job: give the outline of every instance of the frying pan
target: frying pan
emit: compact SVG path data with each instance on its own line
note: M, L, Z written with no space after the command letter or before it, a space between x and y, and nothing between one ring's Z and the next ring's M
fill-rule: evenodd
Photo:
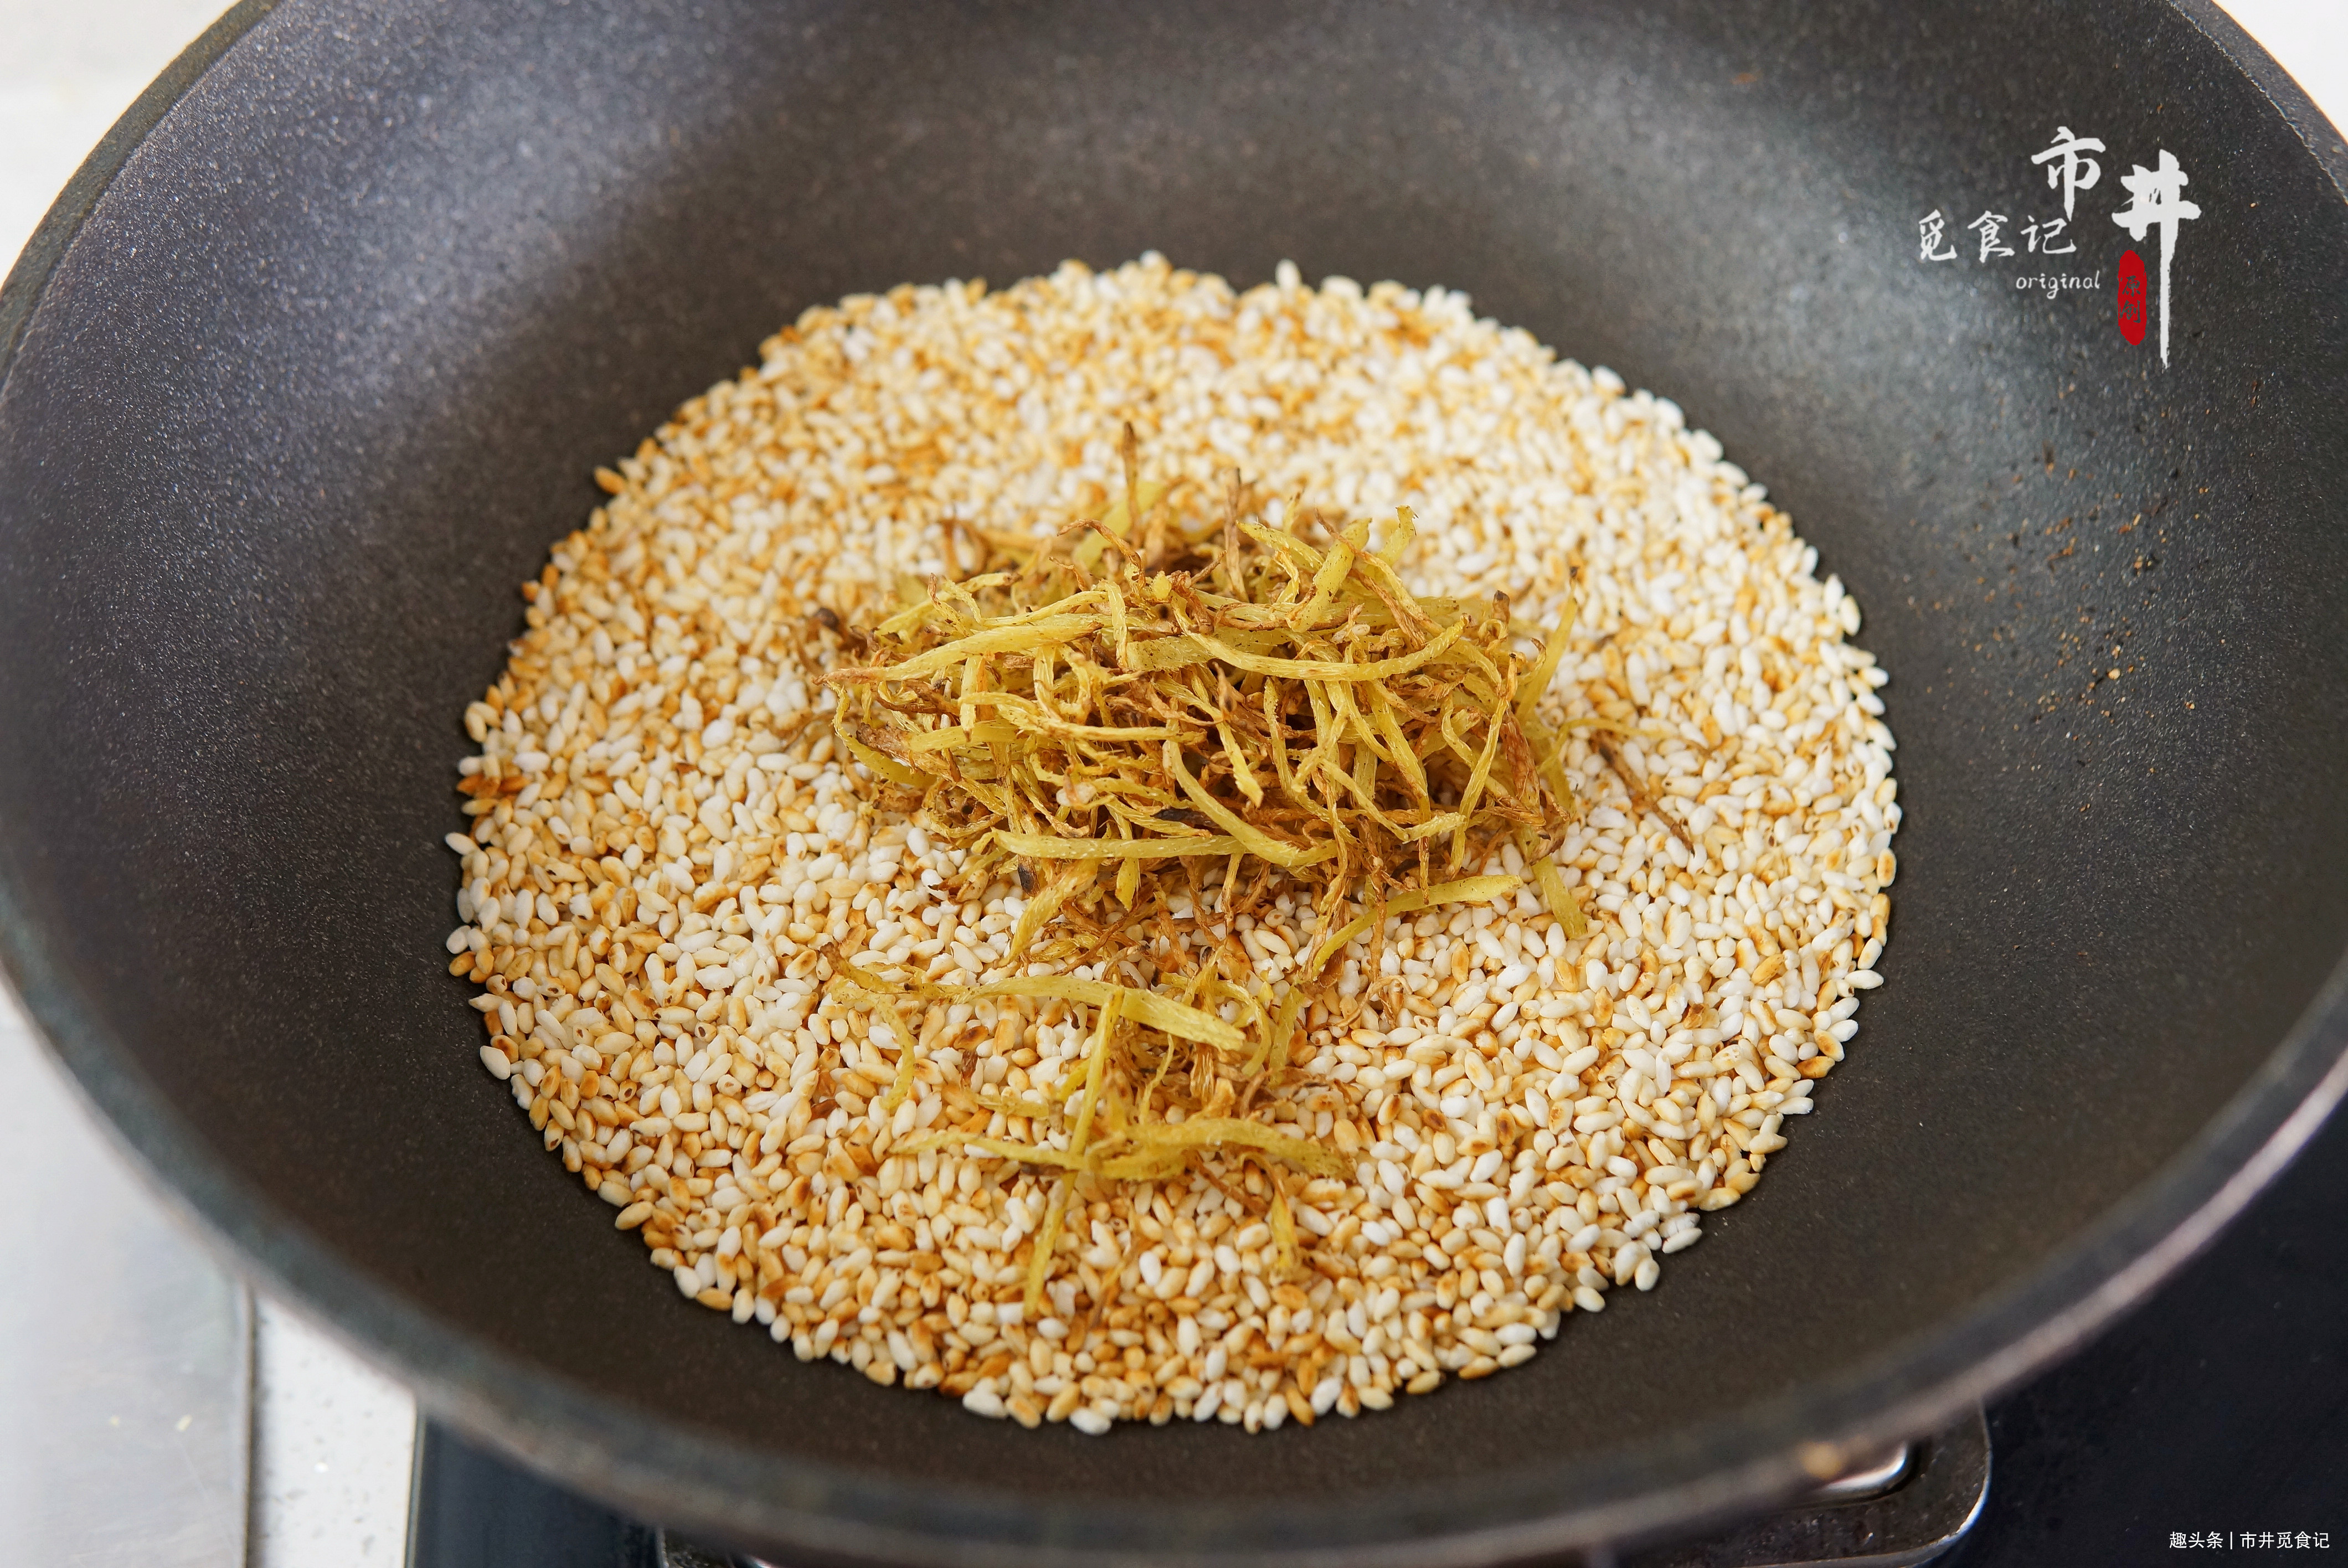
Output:
M0 302L0 950L53 1048L141 1158L248 1266L417 1388L427 1408L592 1493L802 1561L1466 1563L1578 1552L1755 1505L1868 1444L1925 1429L2065 1352L2174 1267L2284 1161L2342 1091L2347 927L2347 450L2348 215L2338 134L2207 5L1892 8L1842 0L1643 4L974 5L593 0L469 5L290 0L238 6L150 91L66 193ZM1017 276L1153 249L1247 284L1273 266L1465 288L1483 311L1681 401L1788 509L1869 615L1908 810L1885 984L1789 1151L1654 1293L1581 1316L1529 1367L1363 1419L1249 1439L1220 1426L1022 1433L789 1355L687 1303L540 1148L475 1059L475 1020L444 967L459 717L520 625L513 589L595 502L587 477L807 305L902 280ZM2124 174L2168 149L2193 181L2171 264L2169 361L2117 333L2112 283L2128 238L2111 222ZM2101 189L2078 195L2075 256L1976 259L1972 212L2054 213L2035 152L2063 126L2106 143ZM2055 298L2014 280L2059 267L2102 282ZM1921 261L1919 220L1938 210L1959 257ZM21 1265L67 1214L17 1231Z

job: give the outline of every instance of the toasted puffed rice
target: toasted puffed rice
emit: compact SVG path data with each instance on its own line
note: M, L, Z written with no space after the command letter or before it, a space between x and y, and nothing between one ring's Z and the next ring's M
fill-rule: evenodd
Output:
M1899 815L1874 659L1854 646L1858 609L1744 473L1673 405L1475 315L1461 294L1279 277L1245 293L1151 256L1105 274L1075 263L999 293L956 282L813 309L600 479L611 498L526 588L528 628L499 683L470 708L453 971L483 983L484 1065L687 1297L882 1382L941 1390L977 1416L1105 1431L1115 1419L1306 1424L1521 1363L1571 1310L1595 1311L1701 1237L1700 1218L1746 1194L1856 1030L1858 991L1877 986ZM1571 589L1580 630L1544 707L1574 733L1565 761L1587 810L1559 852L1590 930L1570 939L1536 897L1390 919L1342 953L1341 1007L1306 1015L1303 1081L1273 1096L1275 1123L1344 1151L1354 1172L1292 1190L1302 1263L1282 1274L1256 1170L1107 1190L1069 1212L1036 1322L1022 1297L1047 1189L1037 1173L937 1148L891 1153L935 1131L1028 1134L969 1095L1063 1092L1084 1031L1060 1003L932 1007L913 1043L831 979L849 959L918 965L942 985L1002 979L1016 888L958 889L957 856L878 807L871 780L835 754L813 679L902 574L953 573L945 519L1042 533L1100 511L1120 484L1116 441L1130 420L1151 470L1210 498L1231 468L1339 515L1420 519L1405 573L1422 593L1508 593L1523 619L1549 625ZM1193 914L1200 942L1237 936L1275 980L1307 946L1309 908L1223 929L1210 896ZM918 1056L902 1104L886 1104L907 1049Z

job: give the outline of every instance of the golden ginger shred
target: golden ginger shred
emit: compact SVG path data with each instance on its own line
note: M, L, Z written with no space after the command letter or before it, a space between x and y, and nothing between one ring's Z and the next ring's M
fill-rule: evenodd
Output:
M1034 1142L949 1130L905 1145L1010 1160L1056 1173L1026 1290L1031 1310L1042 1295L1072 1181L1160 1181L1214 1153L1256 1163L1272 1187L1269 1214L1282 1258L1293 1266L1298 1245L1276 1166L1326 1176L1345 1167L1335 1150L1274 1130L1249 1112L1293 1072L1289 1044L1309 1003L1331 1001L1328 959L1385 916L1514 896L1519 877L1458 874L1514 843L1552 916L1577 933L1584 923L1549 853L1579 809L1537 705L1568 647L1572 608L1545 634L1512 622L1504 594L1484 601L1414 597L1394 570L1416 527L1407 507L1386 520L1377 547L1367 518L1333 527L1299 502L1267 507L1233 481L1220 518L1203 526L1176 512L1174 488L1142 479L1128 427L1124 495L1101 516L1045 539L982 533L991 557L961 581L934 579L861 639L869 661L830 672L834 729L850 754L905 794L928 831L963 851L969 885L1014 872L1029 897L1009 941L1015 978L952 989L850 969L851 981L874 994L967 1003L1029 997L1095 1009L1079 1085L1046 1095L1047 1106L974 1095L974 1102L1035 1123ZM1293 889L1318 908L1319 932L1282 996L1253 973L1159 970L1170 949L1143 934L1200 917L1196 865L1221 859L1220 918L1275 888ZM1141 985L1033 971L1079 951L1121 954ZM901 1100L914 1058L908 1040L888 1105ZM1044 939L1075 917L1083 932Z

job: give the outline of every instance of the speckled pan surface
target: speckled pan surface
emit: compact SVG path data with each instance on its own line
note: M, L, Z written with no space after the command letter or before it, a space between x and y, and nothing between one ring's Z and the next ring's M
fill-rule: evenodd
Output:
M1466 1562L1562 1548L1747 1501L1793 1481L1804 1446L1921 1425L2056 1354L2147 1286L2247 1194L2338 1093L2348 845L2340 819L2348 564L2331 499L2347 489L2348 231L2336 135L2214 14L2133 5L2053 16L1997 5L1911 18L1855 6L923 8L579 4L541 8L306 5L241 12L76 188L0 302L0 956L51 1041L142 1154L236 1247L460 1421L623 1504L818 1557L997 1563L1108 1553L1212 1560ZM1797 1149L1639 1309L1570 1323L1582 1348L1368 1420L1242 1440L1220 1429L1012 1433L724 1328L635 1260L602 1206L523 1143L479 1062L462 988L431 959L447 927L454 715L495 670L517 583L595 500L587 476L806 304L904 279L1020 274L1155 249L1249 283L1272 265L1450 284L1570 354L1673 395L1774 493L1869 610L1908 810L1887 985ZM1916 262L1917 219L2029 193L2027 158L2062 122L2110 145L2106 180L2167 147L2195 177L2169 369L2116 334L2106 302L2016 292L2007 270ZM2082 205L2081 243L2116 257L2102 200Z

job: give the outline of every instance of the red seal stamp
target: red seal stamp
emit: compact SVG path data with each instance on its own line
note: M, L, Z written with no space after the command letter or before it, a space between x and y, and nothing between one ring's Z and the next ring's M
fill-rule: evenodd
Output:
M2121 257L2116 274L2116 318L2118 329L2125 341L2132 345L2140 344L2146 335L2147 323L2147 275L2144 261L2137 251L2129 250Z

